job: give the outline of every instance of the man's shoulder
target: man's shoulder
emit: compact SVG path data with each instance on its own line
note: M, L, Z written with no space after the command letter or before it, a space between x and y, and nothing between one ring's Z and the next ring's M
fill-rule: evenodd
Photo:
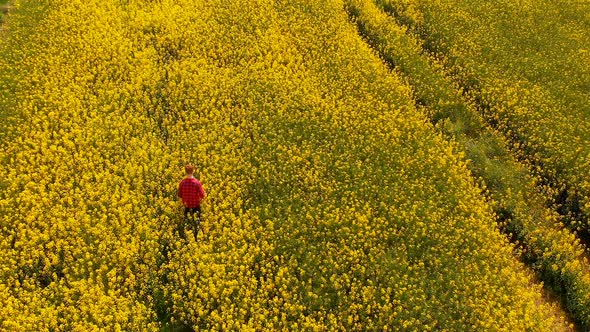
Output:
M194 178L185 178L179 183L183 184L181 183L191 183L200 184L200 181L198 179Z

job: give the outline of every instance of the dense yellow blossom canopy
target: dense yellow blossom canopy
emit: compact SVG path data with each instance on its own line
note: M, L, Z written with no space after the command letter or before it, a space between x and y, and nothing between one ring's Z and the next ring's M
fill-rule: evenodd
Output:
M514 256L506 239L496 229L492 213L455 146L440 135L416 108L409 85L380 61L350 23L342 1L56 0L17 0L9 21L10 31L0 42L0 72L2 120L0 195L0 328L8 330L157 330L168 324L186 325L196 329L257 330L551 330L556 322L534 282ZM175 192L186 162L193 162L209 196L203 207L204 233L198 242L181 240L174 231L182 216Z

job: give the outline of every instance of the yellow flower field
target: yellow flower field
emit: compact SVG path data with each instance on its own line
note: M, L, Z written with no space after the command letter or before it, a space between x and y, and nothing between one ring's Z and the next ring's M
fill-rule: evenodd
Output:
M459 143L470 162L468 166L475 177L480 177L495 211L501 230L518 243L525 259L549 288L555 289L563 299L564 307L577 322L579 328L590 325L590 266L587 259L586 248L578 236L565 227L562 221L566 218L546 207L550 199L535 184L540 182L525 165L521 165L510 152L505 140L500 133L487 126L477 110L477 106L463 97L452 77L445 75L444 66L430 55L422 52L422 42L372 1L358 0L347 0L347 9L360 31L386 61L400 71L412 86L419 108L427 114L438 130Z
M442 2L415 0L402 1L386 0L374 0L395 16L397 20L409 26L412 32L424 38L425 47L444 61L448 70L473 99L478 101L486 118L509 138L522 159L527 161L547 186L547 195L553 198L558 209L568 216L573 228L590 235L590 182L587 175L590 171L590 97L588 90L590 82L590 36L588 32L590 5L589 1L537 1L529 0L518 2L505 0L493 2L455 0Z
M541 295L541 287L515 256L507 239L497 231L492 212L457 146L437 132L415 105L410 87L396 72L391 72L362 39L344 9L344 1L307 1L89 0L16 0L7 22L10 28L0 40L0 110L2 114L0 221L0 329L12 331L168 330L181 327L199 330L464 330L533 331L568 330L563 320ZM183 216L175 194L184 163L194 162L209 197L203 207L204 228L197 241L181 239L175 231Z

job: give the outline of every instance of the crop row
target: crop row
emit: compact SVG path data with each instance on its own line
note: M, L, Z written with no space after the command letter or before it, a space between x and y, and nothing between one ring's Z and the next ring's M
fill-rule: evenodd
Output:
M590 270L584 254L585 249L573 235L558 222L558 216L544 207L545 199L535 188L535 181L527 175L527 170L513 159L501 136L485 126L474 106L463 99L457 87L450 78L445 77L444 67L422 52L422 44L371 1L351 0L347 4L360 29L383 58L405 75L415 91L415 98L439 129L446 135L456 140L463 148L467 157L471 162L469 166L475 176L482 178L490 196L495 202L495 211L505 232L512 232L514 237L525 244L527 258L540 273L541 279L562 293L567 308L583 327L590 323L589 303L590 289Z
M508 0L485 4L480 1L455 1L442 3L417 0L403 2L379 0L380 4L413 32L424 39L424 47L443 60L448 71L480 106L487 121L497 127L510 141L520 158L527 161L547 186L546 195L552 198L560 212L569 216L571 227L588 235L590 210L590 182L586 175L590 170L590 145L586 144L590 137L590 96L587 91L590 81L588 22L588 2L565 3L548 1L527 1L517 4Z

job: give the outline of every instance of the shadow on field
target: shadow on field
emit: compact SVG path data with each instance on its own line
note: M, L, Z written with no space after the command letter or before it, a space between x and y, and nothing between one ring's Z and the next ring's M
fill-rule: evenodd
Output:
M3 25L5 16L7 15L12 8L12 6L0 0L0 31L4 30L3 29Z

